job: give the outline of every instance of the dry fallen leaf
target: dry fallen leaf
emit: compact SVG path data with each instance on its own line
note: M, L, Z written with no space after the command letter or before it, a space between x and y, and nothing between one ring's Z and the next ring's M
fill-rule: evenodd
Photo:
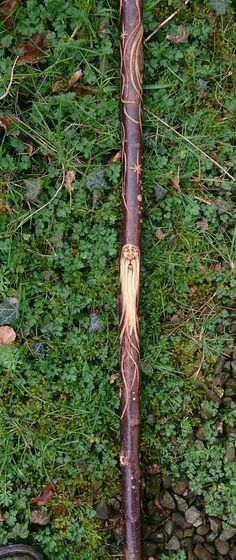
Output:
M83 96L93 92L93 88L89 86L78 86L72 90L78 95L76 96Z
M68 82L68 89L71 89L75 84L83 75L83 71L81 69L79 70L74 72L71 77L69 81Z
M156 229L155 234L155 235L158 240L161 240L165 238L166 236L166 235L163 230L163 229L159 227L159 228Z
M3 2L0 6L0 19L4 21L9 28L12 27L13 23L13 19L12 15L15 10L18 6L20 2L20 0L9 0L5 2Z
M4 214L8 212L8 209L6 205L1 201L0 202L0 214Z
M114 154L115 155L110 156L108 160L107 159L107 163L108 165L113 163L120 162L121 160L121 151L119 151Z
M43 526L47 525L50 521L50 519L47 513L39 511L40 510L33 510L31 514L31 523Z
M184 43L188 41L188 37L189 35L187 31L182 27L181 26L180 32L178 35L174 36L171 34L167 34L166 37L167 40L174 44L179 44Z
M30 64L34 64L40 61L43 57L45 52L48 48L50 43L49 38L50 31L46 31L41 33L36 34L30 38L27 42L23 42L19 44L18 49L18 56L17 65L21 65L26 63Z
M72 192L74 189L73 183L74 183L76 176L75 172L73 171L67 171L65 175L65 188L67 192Z
M12 344L15 340L16 338L16 334L13 328L9 326L5 325L0 327L0 345L8 345Z
M31 144L27 144L26 151L28 155L31 155L33 151L33 146Z
M177 190L179 192L181 192L180 181L180 180L179 176L177 176L171 179L172 184L176 191Z
M0 522L3 522L4 520L4 516L2 508L0 506Z
M4 128L7 133L8 131L12 124L13 126L13 120L10 118L5 116L1 116L0 119L0 126Z
M54 481L52 482L42 486L42 488L38 496L35 497L31 499L31 503L34 505L39 506L45 505L54 497L55 491L55 485L58 481Z
M111 375L109 379L110 384L114 384L115 380L118 379L119 379L119 374L114 373L114 374Z

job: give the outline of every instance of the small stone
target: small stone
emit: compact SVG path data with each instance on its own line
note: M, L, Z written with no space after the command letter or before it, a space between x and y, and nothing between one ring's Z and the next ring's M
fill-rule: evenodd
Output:
M187 500L190 504L191 505L194 500L195 500L196 496L195 492L192 490L188 490L186 495L184 492L184 496L185 496Z
M185 481L181 479L180 478L173 486L173 492L178 495L182 495L185 491L187 487L187 485Z
M211 530L212 531L217 534L220 531L221 527L221 522L219 518L211 516L213 517L209 517L209 521Z
M30 349L34 356L42 360L45 358L45 353L44 344L41 342L34 342L30 344Z
M232 549L229 553L229 557L230 555L231 560L236 560L236 548Z
M188 550L188 560L195 560L194 551L193 553L193 549L191 546Z
M215 548L214 543L207 543L205 542L204 546L209 553L213 555L214 559L215 557Z
M102 521L106 521L109 517L110 513L110 508L108 504L104 502L101 502L96 505L95 509L99 519Z
M167 193L166 189L163 187L159 185L155 185L154 188L155 196L157 201L161 201L162 200L166 197Z
M167 490L171 488L172 486L172 480L170 476L168 475L164 475L162 478L162 484L163 488Z
M182 529L178 528L180 529L175 530L175 537L176 535L179 539L183 539L184 535L183 533L183 529Z
M167 536L171 536L171 535L173 532L173 523L171 518L169 518L166 522L164 526L164 529Z
M200 526L202 523L201 517L201 513L195 506L191 506L185 513L185 518L187 522L194 526L198 526ZM199 523L196 525L195 524L195 523Z
M164 543L165 539L165 535L164 535L163 531L158 530L154 532L150 535L150 540L158 544L160 544Z
M174 497L175 500L177 505L177 509L181 512L185 512L188 508L189 507L185 500L182 497L175 494Z
M235 334L236 332L236 324L234 321L231 325L230 329L230 333L233 334Z
M212 541L213 543L216 538L217 538L217 534L215 532L211 531L211 533L210 531L206 537L206 542L211 543Z
M196 545L196 543L200 543L203 544L205 540L203 536L196 534L195 534L193 538L193 541Z
M172 520L174 524L178 527L180 527L183 529L189 528L190 526L190 525L186 520L183 514L179 512L174 512L172 515Z
M167 491L165 491L162 496L160 500L160 502L163 507L167 509L174 510L176 506L175 502L171 494Z
M180 542L178 538L177 537L173 535L166 545L166 547L165 545L166 550L171 550L175 551L179 550L180 546Z
M197 531L197 534L204 536L208 534L209 532L209 525L203 525L205 524L201 525L197 528L196 533Z
M193 531L193 528L187 528L183 530L184 534L184 537L191 537L193 533L194 529Z
M213 560L213 556L212 555L202 544L198 543L195 547L194 549L194 553L198 560Z
M153 542L149 541L145 541L143 547L143 553L147 556L151 556L155 555L155 554L157 550L157 544Z
M184 537L181 541L181 548L189 548L192 543L192 539L189 537Z
M236 375L236 361L232 361L234 362L231 362L231 369L233 377L235 377Z
M220 535L219 538L221 542L224 542L229 540L236 535L236 527L231 527L231 528L223 530Z
M228 554L229 550L229 545L228 541L222 542L218 539L216 539L215 542L215 546L217 550L220 554L224 555Z
M226 451L224 458L224 462L225 464L233 462L235 462L235 448L227 444Z

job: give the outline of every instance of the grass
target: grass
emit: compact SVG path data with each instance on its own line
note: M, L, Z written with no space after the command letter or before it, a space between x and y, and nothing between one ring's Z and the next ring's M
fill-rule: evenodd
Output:
M110 557L110 534L121 551L121 535L100 525L94 508L97 502L109 500L120 492L118 463L119 435L119 382L109 383L111 375L118 372L117 300L120 215L120 163L107 164L108 158L119 150L119 48L118 11L116 2L85 0L79 3L48 0L39 5L35 0L29 0L16 7L11 24L1 21L0 95L5 93L19 44L36 34L50 30L50 44L37 64L16 66L11 91L2 101L0 118L11 119L0 131L1 245L0 304L13 296L19 303L19 314L14 318L5 315L5 322L12 323L17 333L17 343L0 349L1 370L0 497L4 520L0 525L0 543L25 538L41 546L51 560L65 557L65 546L68 560L105 559ZM222 413L218 402L209 401L214 365L228 335L229 311L235 291L235 183L224 170L235 176L235 99L233 95L235 42L233 7L229 5L224 16L217 15L209 2L194 1L145 45L144 107L145 191L142 273L142 413L143 417L142 452L144 465L159 463L176 477L186 473L198 493L207 487L206 502L209 513L215 514L215 503L221 501L221 513L226 521L234 516L234 467L223 465L224 448L215 444L214 421ZM38 527L30 523L32 497L38 494L43 484L56 479L56 497L42 508L51 516L49 526ZM146 1L144 16L147 37L181 2ZM209 444L203 453L197 452L190 440L192 431L201 421L208 422ZM68 81L77 69L83 69L83 76L77 85L91 88L86 95L68 89ZM166 40L166 32L177 35L181 24L189 32L189 42L175 45ZM64 178L71 169L76 173L73 192L66 192ZM165 199L157 201L154 186L165 188ZM233 404L225 413L230 423L235 420ZM98 315L97 330L92 327L94 314ZM79 497L79 507L70 497ZM162 238L155 233L162 228ZM148 422L154 416L154 426Z

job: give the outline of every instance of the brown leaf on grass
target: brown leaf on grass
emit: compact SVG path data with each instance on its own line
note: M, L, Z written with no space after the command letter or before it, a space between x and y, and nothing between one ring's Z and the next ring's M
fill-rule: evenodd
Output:
M2 508L0 506L0 522L3 522L4 520L4 516Z
M83 75L83 71L80 69L76 71L75 71L72 75L69 81L68 82L68 89L71 89L75 84Z
M76 175L74 171L67 171L65 175L65 188L67 192L72 192L74 190L74 186L73 184L75 180L76 176Z
M50 32L46 31L41 33L36 34L30 38L27 42L23 42L19 44L18 49L18 55L19 57L17 61L17 65L22 65L27 63L30 64L34 64L40 61L43 57L45 52L48 48L50 44L49 40L49 36Z
M43 526L47 525L50 521L50 519L48 515L44 512L42 512L38 510L33 510L31 514L31 523Z
M121 151L119 151L114 154L115 155L110 156L108 160L107 159L107 163L108 165L113 163L120 162L121 160Z
M16 334L13 328L9 326L5 325L0 327L0 345L8 345L12 344L15 340L16 338Z
M176 191L181 192L180 181L180 180L179 176L177 176L171 179L172 184Z
M10 118L6 116L1 116L0 119L0 126L5 129L5 130L7 133L9 129L13 124L13 120Z
M187 42L188 40L189 35L187 31L182 27L181 26L180 32L178 35L174 36L171 34L167 34L165 38L173 44L179 44Z
M28 155L32 155L33 150L33 146L31 144L27 144L26 151Z
M114 373L110 376L109 381L109 383L111 384L115 384L113 383L117 380L115 379L119 379L119 374Z
M6 205L1 201L0 202L0 214L3 214L8 213L8 209Z
M166 236L166 235L163 230L163 229L159 227L159 228L156 229L155 234L155 235L158 240L161 240L165 238Z
M88 94L93 92L94 90L95 89L89 86L84 86L78 86L72 90L76 93L76 96L84 96Z
M9 28L12 27L13 23L13 19L12 15L15 10L18 6L20 2L20 0L9 0L5 2L3 2L0 6L0 20L3 20Z
M31 504L38 506L46 505L54 496L55 494L55 485L58 481L54 481L52 482L42 486L42 488L38 496L35 497L31 499Z

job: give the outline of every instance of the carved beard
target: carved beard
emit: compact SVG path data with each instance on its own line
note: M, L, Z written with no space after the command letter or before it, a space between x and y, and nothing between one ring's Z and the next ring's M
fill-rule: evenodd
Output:
M137 379L139 380L139 369L138 365L139 353L138 320L138 316L137 312L138 308L139 282L140 258L139 248L130 244L123 246L121 254L120 266L121 303L122 307L120 325L121 357L121 375L125 390L125 401L123 410L121 414L122 419L127 409L129 399L134 384ZM125 358L129 358L133 363L134 373L132 382L130 387L128 387L124 370L124 364Z
M137 341L138 336L138 321L137 312L138 302L139 280L140 261L139 254L139 248L132 245L128 244L123 246L121 255L120 268L121 301L122 308L121 319L121 329L120 338L122 339L126 329L131 338L132 333Z

